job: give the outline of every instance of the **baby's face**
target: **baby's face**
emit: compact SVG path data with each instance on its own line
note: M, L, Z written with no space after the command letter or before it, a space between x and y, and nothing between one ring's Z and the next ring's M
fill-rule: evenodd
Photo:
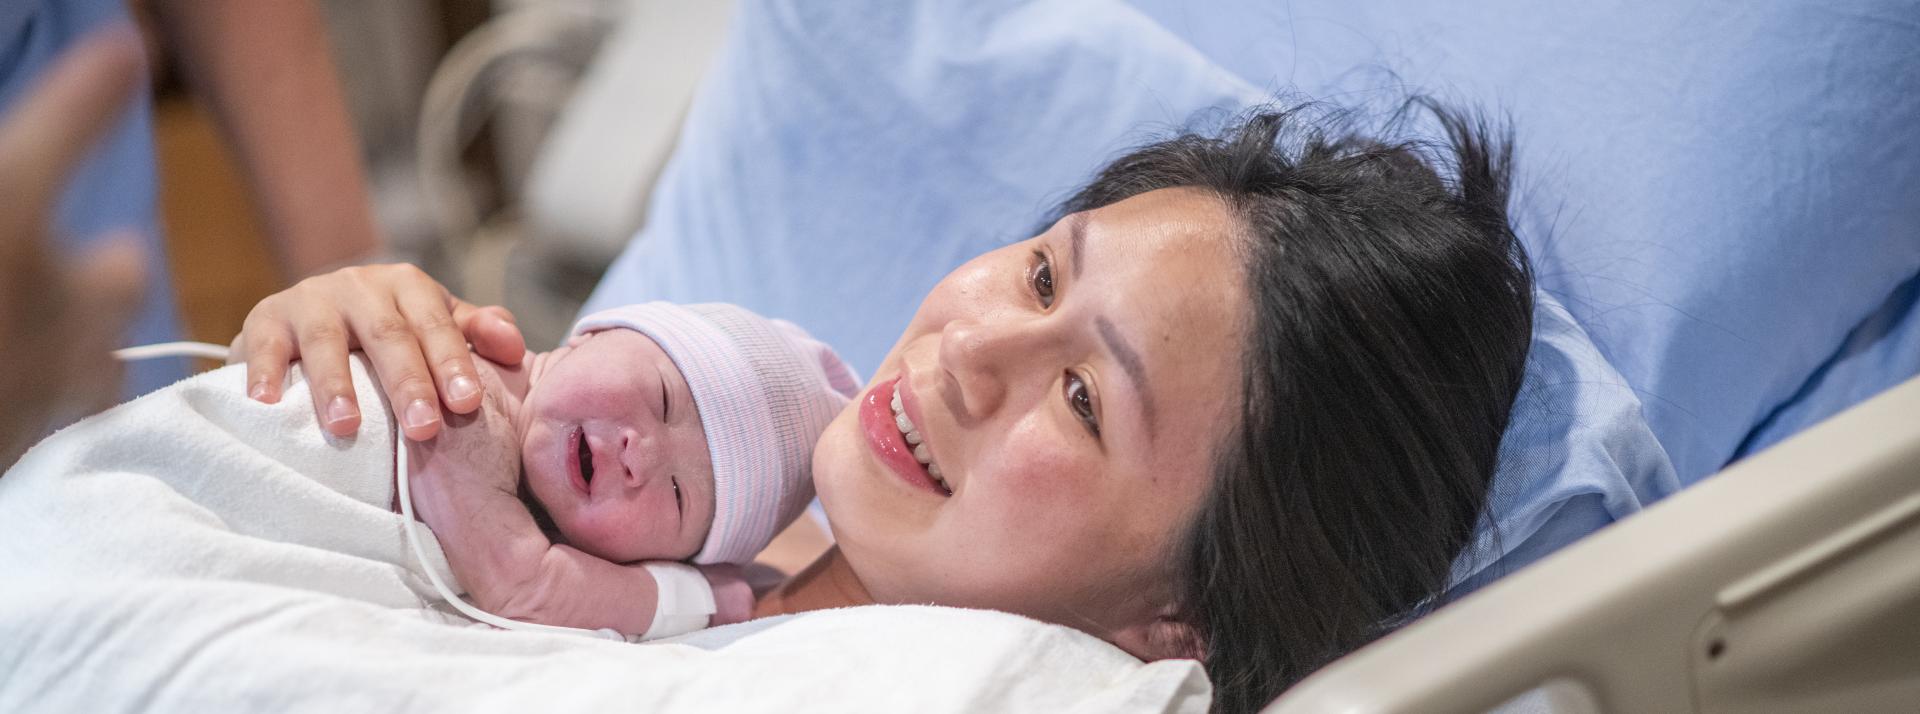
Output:
M524 404L527 420L521 451L528 490L545 508L569 546L614 562L654 559L684 560L699 552L712 522L714 505L712 467L706 437L688 387L676 365L652 339L629 329L613 329L586 334L548 355L548 365L531 386Z

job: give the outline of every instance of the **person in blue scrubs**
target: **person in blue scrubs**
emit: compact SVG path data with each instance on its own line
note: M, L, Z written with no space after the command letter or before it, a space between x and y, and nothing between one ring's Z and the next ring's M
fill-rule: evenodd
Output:
M287 282L332 267L356 262L378 251L380 241L371 216L361 160L317 9L310 2L252 2L248 0L150 0L138 4L180 65L197 97L209 108L238 160ZM139 81L130 107L73 172L54 212L52 237L65 255L78 256L107 236L129 235L144 247L145 293L122 344L143 344L180 339L180 330L157 212L151 97L146 81ZM0 111L12 110L60 57L93 32L133 23L124 0L12 0L0 4ZM129 365L124 395L143 393L185 376L185 364L163 360Z
M48 68L36 84L0 117L0 237L0 359L11 367L0 374L0 467L6 467L51 426L114 399L117 367L107 353L141 301L143 290L143 246L132 236L104 239L81 256L63 259L50 235L61 187L95 143L118 121L143 77L140 40L128 27L91 36Z

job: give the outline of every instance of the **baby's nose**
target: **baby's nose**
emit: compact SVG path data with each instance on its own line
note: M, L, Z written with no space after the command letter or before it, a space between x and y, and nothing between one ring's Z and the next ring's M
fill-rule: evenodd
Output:
M633 429L623 429L620 433L621 442L620 446L621 460L624 467L626 483L630 486L637 487L645 485L651 478L654 471L659 449L654 448L653 440Z

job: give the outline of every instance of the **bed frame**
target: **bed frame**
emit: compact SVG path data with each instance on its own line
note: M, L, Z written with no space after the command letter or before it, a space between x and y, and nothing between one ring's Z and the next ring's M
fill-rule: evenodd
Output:
M1299 684L1264 710L1272 714L1319 712L1472 712L1545 704L1554 711L1655 712L1822 712L1913 711L1920 706L1920 379L1911 380L1783 442L1330 665Z

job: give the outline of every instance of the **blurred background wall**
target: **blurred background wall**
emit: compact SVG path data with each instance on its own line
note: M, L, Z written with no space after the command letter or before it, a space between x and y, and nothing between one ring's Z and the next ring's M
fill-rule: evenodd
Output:
M694 34L669 27L686 17L713 16L705 4L626 0L318 0L366 162L375 215L387 241L386 260L416 262L460 295L476 302L505 304L519 316L532 348L545 348L558 339L613 254L603 247L583 251L534 240L520 198L543 143L604 41L622 20L651 12L647 25L679 35L705 38L673 50L677 56L640 63L683 74L719 42L717 28ZM277 274L240 176L210 117L184 89L160 34L148 31L156 91L155 127L161 189L161 210L181 313L190 339L224 344L231 339L256 301L287 286ZM689 96L641 96L635 100L659 100L656 114L675 128ZM671 91L653 90L653 95L691 94L691 83L680 80ZM645 84L654 78L626 76L618 82ZM637 158L641 163L665 161L662 154ZM658 167L635 169L648 178Z

